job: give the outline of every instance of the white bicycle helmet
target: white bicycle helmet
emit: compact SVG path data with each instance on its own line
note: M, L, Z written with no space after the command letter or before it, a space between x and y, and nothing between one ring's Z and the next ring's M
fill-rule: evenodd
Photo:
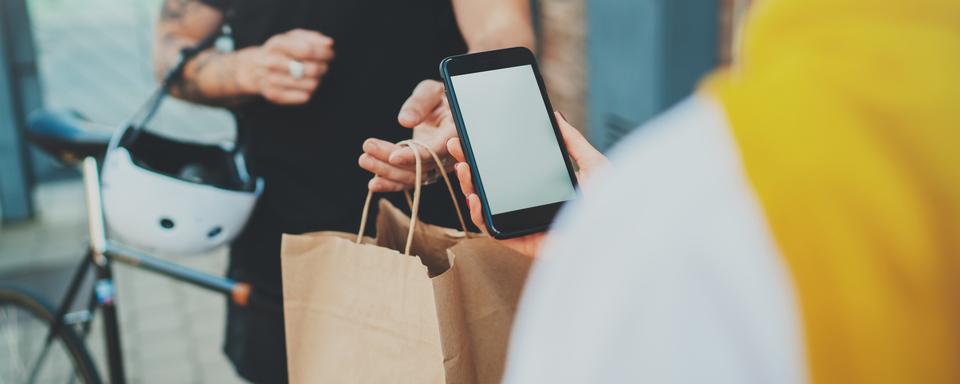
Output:
M102 191L105 219L111 235L132 246L161 253L194 254L203 253L230 242L241 232L252 212L263 187L263 180L249 176L241 144L234 150L220 146L183 142L152 133L132 124L115 135L105 157L102 173Z
M125 128L117 132L113 137L104 160L101 182L104 215L109 232L121 241L143 249L163 253L195 254L206 252L232 241L244 228L263 189L263 180L250 176L245 160L245 135L238 129L236 142L233 148L180 141L149 132L145 128L172 86L182 78L183 69L190 58L213 45L220 35L219 30L206 37L195 46L183 49L176 65L167 72L158 90Z

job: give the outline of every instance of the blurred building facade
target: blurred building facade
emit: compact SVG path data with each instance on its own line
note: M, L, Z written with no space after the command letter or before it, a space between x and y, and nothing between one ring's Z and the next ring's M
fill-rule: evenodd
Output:
M540 0L537 12L539 30L538 49L543 75L548 85L551 101L556 109L562 111L564 116L575 126L585 130L586 120L586 61L585 52L586 16L586 0Z
M588 115L590 111L588 96L590 53L587 46L590 27L588 23L590 6L608 7L600 0L540 0L534 4L539 33L538 48L543 73L548 85L554 107L562 111L573 124L586 132L592 128ZM715 40L715 47L710 54L715 56L715 65L724 65L730 62L735 45L736 30L734 26L738 24L752 0L699 0L688 3L695 7L703 7L715 10L716 30L705 38ZM644 0L631 3L643 3L664 5L666 1ZM642 22L642 15L636 18L636 22Z

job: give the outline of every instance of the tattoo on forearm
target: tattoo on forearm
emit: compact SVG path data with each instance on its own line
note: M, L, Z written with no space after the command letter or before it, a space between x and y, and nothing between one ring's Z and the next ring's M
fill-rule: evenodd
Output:
M195 4L197 0L163 0L158 28L163 31L158 42L162 58L160 65L156 69L159 76L171 69L177 62L181 50L190 44L176 33L171 31L180 29L184 27L184 19L189 15L191 4Z
M236 55L209 49L198 54L186 68L183 78L173 86L172 93L179 98L203 104L224 106L237 104L250 98L246 97L224 96L234 94L239 87L237 82ZM177 32L184 28L193 27L192 14L198 10L193 7L203 6L196 0L163 0L159 23L163 27L157 40L158 51L162 58L157 65L158 78L174 67L179 59L181 50L195 43L185 38Z
M193 67L191 76L185 76L177 85L177 90L180 96L186 99L198 101L207 98L203 91L198 84L198 77L209 64L217 59L220 53L216 51L203 52L194 59Z
M204 5L197 0L164 0L161 10L160 17L161 22L179 22L189 16L195 7L203 6Z
M179 97L191 101L211 105L219 105L224 106L235 105L249 99L249 97L239 96L222 96L236 93L239 86L237 78L237 59L236 55L221 52L214 50L207 50L194 59L190 72L190 76L186 76L177 86L175 91ZM207 87L212 87L205 89L201 86L200 81L205 78ZM209 79L215 79L212 83Z
M177 21L182 19L186 13L188 5L193 0L165 0L162 7L160 17L162 21Z
M158 28L163 27L164 33L160 36L159 47L164 56L163 65L157 70L161 73L168 71L176 62L182 49L191 44L176 33L171 31L181 29L187 26L183 24L190 22L188 18L191 13L196 11L192 8L200 4L196 0L164 0L161 10Z
M159 41L156 42L158 45L157 49L160 56L160 60L155 62L157 66L156 69L156 73L158 78L170 70L177 62L181 50L188 45L184 39L171 32L165 32L160 37Z

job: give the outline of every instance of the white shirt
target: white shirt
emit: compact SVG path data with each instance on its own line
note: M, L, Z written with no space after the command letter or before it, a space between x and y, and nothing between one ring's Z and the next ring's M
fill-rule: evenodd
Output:
M798 309L789 276L775 246L758 201L744 173L737 148L720 105L702 96L693 96L627 138L611 155L612 167L595 178L586 195L563 212L529 278L514 326L504 383L796 383L805 381L806 370Z

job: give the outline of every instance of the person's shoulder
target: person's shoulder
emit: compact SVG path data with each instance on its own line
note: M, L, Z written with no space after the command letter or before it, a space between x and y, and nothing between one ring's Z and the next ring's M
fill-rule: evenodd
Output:
M706 168L721 166L716 161L718 157L730 160L735 151L730 151L734 146L726 118L720 105L708 96L694 95L680 102L660 115L638 128L611 151L611 158L616 170L623 172L634 172L638 170L647 170L653 176L667 174L678 176L680 171L700 172ZM705 180L693 177L690 181ZM722 165L730 165L727 161Z
M635 130L610 151L611 166L595 177L595 184L587 186L589 193L569 210L575 214L583 206L587 206L583 215L597 216L605 212L609 215L644 215L633 221L630 231L638 230L641 224L660 215L696 223L698 217L726 204L725 200L741 198L743 193L749 192L745 184L736 147L721 106L706 96L696 95L682 101L664 113ZM659 220L657 231L667 231L666 222ZM693 228L691 224L678 223L680 227Z
M506 382L595 382L614 381L687 382L801 382L803 363L791 287L761 209L743 170L738 150L721 106L705 96L693 96L631 134L612 151L610 168L595 176L583 197L565 209L529 277L514 333L517 337ZM553 368L543 371L529 361L550 361Z
M768 243L766 226L763 215L742 166L738 150L721 105L706 96L696 95L683 101L629 135L611 151L610 167L596 175L586 188L588 193L564 211L558 221L556 241L562 247L571 247L577 238L588 238L602 243L610 260L631 256L637 248L647 249L658 255L675 254L697 254L698 250L689 248L691 244L723 243L730 238L742 239L763 249Z
M679 268L683 265L721 265L733 260L761 260L765 263L778 262L773 255L777 255L762 208L744 170L737 145L720 104L706 96L694 95L635 131L611 151L610 168L598 174L586 188L588 193L565 210L558 220L554 236L545 246L544 253L563 253L569 250L588 251L606 261L636 267L653 264Z

